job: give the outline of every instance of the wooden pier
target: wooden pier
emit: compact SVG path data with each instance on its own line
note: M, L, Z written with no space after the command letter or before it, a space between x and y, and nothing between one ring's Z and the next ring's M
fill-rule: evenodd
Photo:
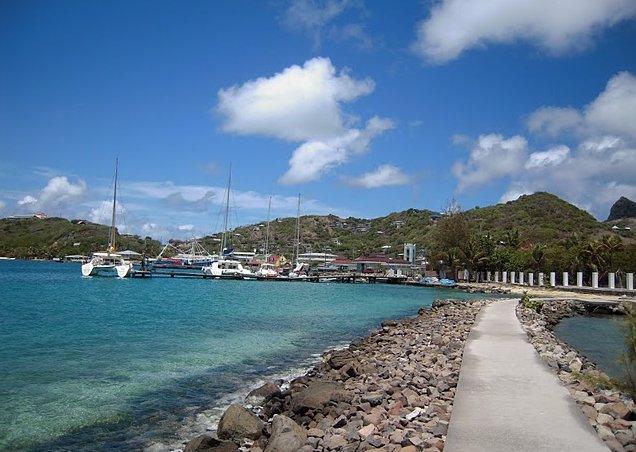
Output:
M274 278L270 277L252 276L247 277L238 275L224 276L215 276L201 272L193 271L169 270L132 270L130 277L135 278L182 278L205 279L217 280L221 279L228 280L248 280L274 282L300 282L323 283L349 283L353 284L362 283L373 284L377 283L392 284L407 284L407 278L402 276L398 277L392 277L361 273L323 274L298 277L288 277L282 276Z

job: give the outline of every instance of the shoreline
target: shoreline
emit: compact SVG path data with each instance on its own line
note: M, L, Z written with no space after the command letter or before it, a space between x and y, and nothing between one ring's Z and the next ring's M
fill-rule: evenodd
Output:
M517 316L532 345L568 389L601 438L611 450L636 450L636 408L630 397L619 391L596 387L590 382L609 378L591 362L554 335L550 327L566 316L585 314L582 300L624 301L626 297L564 292L552 289L511 287L498 284L462 284L462 290L485 291L485 298L473 300L437 300L430 309L420 309L417 317L383 322L381 329L351 343L348 347L324 352L320 363L305 374L289 381L271 381L251 392L242 403L231 405L222 417L216 430L208 430L183 445L185 452L235 450L261 452L290 450L309 451L347 450L412 451L418 450L443 451L448 426L452 419L452 408L465 342L478 314L484 305L498 301L487 297L487 293L509 293L512 299L527 293L533 297L549 298L550 308L542 315L521 307L517 307ZM254 425L251 434L245 437L245 418ZM275 445L287 440L287 449Z
M256 452L274 450L403 450L407 452L424 449L442 450L452 410L452 404L459 375L464 345L476 317L482 307L495 299L470 300L436 300L431 308L422 308L416 317L384 321L381 329L353 342L344 349L324 352L321 363L306 374L291 381L282 388L281 381L271 381L249 394L242 405L232 405L225 413L216 431L209 431L191 440L184 451L242 450ZM295 446L287 449L270 449L269 444L276 442L277 434L273 419L288 419L301 429ZM252 424L253 431L246 437L244 423Z

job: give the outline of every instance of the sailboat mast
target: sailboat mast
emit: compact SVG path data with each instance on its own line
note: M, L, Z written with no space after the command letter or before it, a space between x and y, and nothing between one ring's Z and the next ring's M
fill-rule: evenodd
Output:
M299 192L298 196L297 213L296 236L295 245L295 264L297 265L299 260L300 238L300 200L301 194Z
M111 220L111 224L109 242L109 251L115 251L116 245L116 230L115 226L116 222L116 206L117 190L118 168L118 158L116 158L115 165L114 187L113 196L113 200Z
M227 233L228 227L229 205L230 194L232 173L231 170L231 163L230 167L228 179L228 183L226 195L226 199L224 217L224 221L222 238L220 256L222 256L224 251L226 247Z
M270 195L269 200L267 218L266 234L265 247L265 263L269 263L268 245L269 239L270 220L271 202L271 197Z

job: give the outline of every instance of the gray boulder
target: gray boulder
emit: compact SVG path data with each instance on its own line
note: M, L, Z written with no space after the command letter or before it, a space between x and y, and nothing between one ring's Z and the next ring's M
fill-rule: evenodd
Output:
M249 393L245 400L249 404L257 406L261 406L262 405L273 397L281 396L281 390L280 386L273 381L269 381L260 387L255 389Z
M254 414L238 404L232 404L225 412L221 418L218 425L217 434L219 438L234 441L239 441L244 438L248 438L254 440L258 439L262 434L264 426L263 422Z
M220 441L207 434L203 434L189 441L184 450L184 452L238 452L238 447L235 443Z
M309 409L317 410L323 407L330 402L351 402L352 398L352 394L345 390L343 385L335 382L315 382L292 396L291 403L291 409L296 413L301 413Z
M307 439L307 435L304 429L291 419L282 415L275 415L272 422L272 433L265 452L296 452L304 445Z

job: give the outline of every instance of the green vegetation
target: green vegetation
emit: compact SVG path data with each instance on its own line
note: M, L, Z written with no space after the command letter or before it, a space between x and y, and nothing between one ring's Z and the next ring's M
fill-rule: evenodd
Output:
M43 219L28 218L24 219L0 219L0 256L16 257L22 259L49 259L71 255L89 255L94 251L106 249L108 242L108 227L79 220L69 220L61 218L49 218ZM121 250L128 249L152 256L158 254L161 249L160 243L148 237L144 239L137 236L121 235L117 234L117 248Z
M621 387L626 391L636 400L636 310L631 302L623 303L626 313L624 327L625 350L621 357L621 363L623 367L623 378L621 382Z
M521 298L520 302L524 308L530 309L535 311L537 312L541 312L542 307L543 309L544 302L539 300L534 300L528 293L524 291L524 293L522 297Z
M351 258L384 251L389 257L402 257L404 243L415 243L419 254L429 261L429 269L451 271L467 269L472 276L482 270L582 272L600 271L602 277L609 271L617 271L618 281L623 273L636 271L636 240L631 230L612 231L612 223L600 223L587 213L549 193L535 193L507 203L464 211L454 204L445 208L443 213L426 210L410 209L374 219L342 218L333 215L301 217L301 252L329 252ZM62 257L69 254L85 254L106 247L107 226L58 218L40 219L0 219L0 255L24 258ZM296 218L275 218L270 223L269 253L291 256L295 238ZM265 224L243 225L230 232L230 243L236 250L262 250L265 240ZM160 251L160 244L150 238L119 236L118 249L131 249L152 256ZM211 252L219 251L220 234L201 238L200 243Z

